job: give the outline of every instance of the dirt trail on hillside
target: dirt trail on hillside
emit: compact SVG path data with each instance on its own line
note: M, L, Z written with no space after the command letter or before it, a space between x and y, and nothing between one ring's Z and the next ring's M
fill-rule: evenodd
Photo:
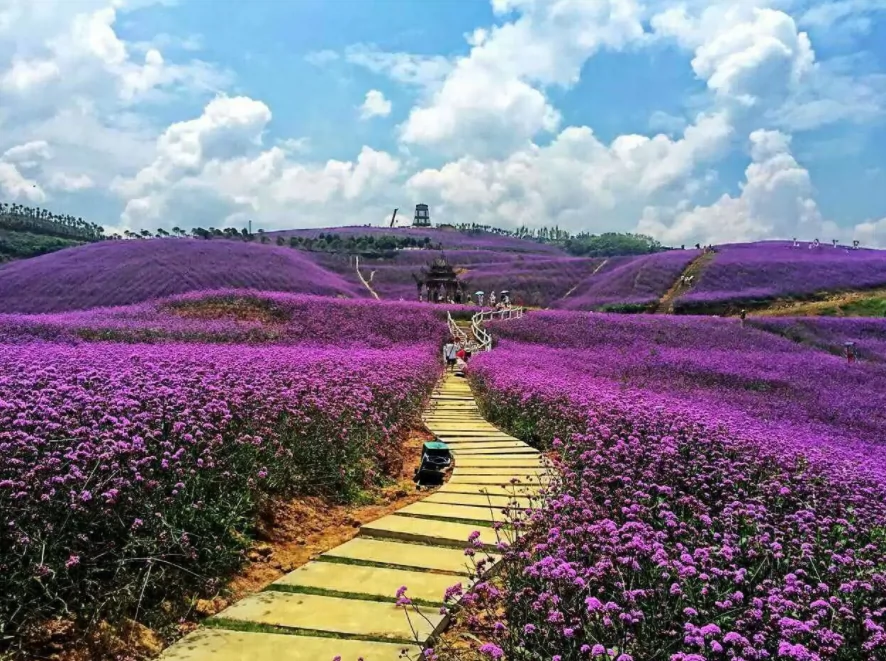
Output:
M660 300L655 311L656 314L674 314L674 301L680 295L692 288L686 287L682 284L684 277L693 277L696 282L705 268L710 264L716 254L713 252L705 252L691 261Z
M365 279L361 272L359 268L359 256L355 256L355 269L358 276L361 282L376 300L380 300L379 296L371 286L369 282ZM374 272L370 275L370 280L374 276Z
M582 279L566 292L562 298L566 298L572 294L577 288L586 279ZM608 263L609 259L607 258L602 261L592 272L589 277L594 275L598 272Z

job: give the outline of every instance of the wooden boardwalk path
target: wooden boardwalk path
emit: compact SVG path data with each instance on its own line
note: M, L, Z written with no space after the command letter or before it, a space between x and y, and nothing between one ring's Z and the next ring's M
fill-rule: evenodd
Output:
M492 523L504 519L500 509L514 502L527 508L548 474L542 458L535 450L484 421L466 380L448 374L436 389L424 417L427 428L452 447L456 463L450 480L423 500L362 526L358 536L277 580L262 592L249 596L206 621L205 625L165 651L162 661L331 661L338 655L345 661L395 661L406 648L414 658L422 644L446 627L448 617L440 613L445 588L460 582L467 588L472 565L463 550L472 531L480 531L480 541L492 548L498 540ZM408 586L408 595L426 617L407 617L403 608L394 604L399 586ZM519 487L511 484L512 478L520 481Z

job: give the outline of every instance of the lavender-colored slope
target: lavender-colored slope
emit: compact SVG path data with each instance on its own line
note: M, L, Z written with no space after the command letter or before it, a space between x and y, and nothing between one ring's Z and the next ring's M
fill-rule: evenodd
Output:
M811 317L783 317L779 318L750 318L747 323L751 326L777 334L797 342L816 347L837 354L843 354L845 342L854 342L857 356L862 360L886 362L886 319L878 318L833 318Z
M848 366L845 360L753 328L742 328L736 319L634 315L588 314L552 311L533 313L521 321L495 323L492 333L508 348L514 342L548 346L561 353L564 363L599 383L634 389L678 402L738 432L752 432L763 440L769 434L784 438L789 446L860 461L886 481L886 367L876 363ZM553 365L553 356L542 364ZM531 351L537 361L537 349Z
M597 259L523 254L497 251L453 250L442 253L471 292L481 290L487 293L508 289L514 299L526 305L546 306L562 296L579 281L591 273L601 260ZM412 300L418 295L413 274L419 274L423 267L441 254L436 251L400 251L394 259L376 260L361 260L361 270L365 278L370 279L373 289L383 298Z
M820 246L816 248L805 242L795 249L791 242L772 241L747 244L721 245L713 261L705 270L692 290L677 299L675 307L685 311L724 304L748 304L780 297L803 297L826 291L831 292L886 286L886 250L849 250L844 247Z
M35 313L125 305L200 289L239 288L361 298L366 293L336 274L324 270L303 253L287 248L223 240L159 239L139 241L109 241L71 249L10 264L0 269L0 311Z
M427 237L435 244L441 244L446 249L468 249L534 253L554 255L565 253L558 247L527 240L485 232L464 232L453 229L419 228L408 227L392 228L369 226L350 226L348 227L320 228L289 230L266 233L270 237L283 236L298 236L315 238L321 234L336 234L342 236L383 236L412 237L419 239Z
M636 257L612 258L605 267L582 282L570 296L556 303L555 307L571 310L593 310L612 306L645 306L652 305L667 292L686 267L700 252L695 250L675 250Z
M278 344L323 345L385 348L406 343L437 345L446 335L445 313L454 307L420 303L346 299L274 292L262 292L246 290L222 290L218 291L199 291L134 305L42 314L0 314L0 344L17 344L38 340L66 342L85 340L107 340L133 342L186 342L240 344Z

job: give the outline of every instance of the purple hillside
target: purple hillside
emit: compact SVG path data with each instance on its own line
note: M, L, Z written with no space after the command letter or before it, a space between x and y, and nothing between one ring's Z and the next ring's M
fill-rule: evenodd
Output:
M758 317L748 319L748 325L780 335L799 343L825 350L835 354L844 355L846 342L853 342L855 351L859 359L881 362L886 362L886 318L833 318L811 317Z
M668 291L683 271L700 253L695 250L675 250L642 256L611 258L598 272L591 275L578 285L570 296L558 302L555 307L572 310L586 310L632 308L640 308L652 306Z
M842 246L822 245L815 247L806 242L794 248L792 242L772 241L747 244L735 244L721 246L710 265L703 271L695 286L676 301L677 312L718 311L730 305L750 305L782 297L801 298L812 297L821 292L835 292L864 289L886 286L886 250L852 250Z
M96 307L126 305L196 290L227 288L306 293L329 296L364 297L368 292L317 265L303 253L287 248L224 240L160 239L139 241L110 241L69 249L0 267L0 312L43 313Z

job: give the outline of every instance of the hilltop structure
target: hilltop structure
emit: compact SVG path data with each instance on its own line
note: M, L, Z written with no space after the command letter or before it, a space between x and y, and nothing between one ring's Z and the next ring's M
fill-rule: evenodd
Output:
M431 225L429 214L429 208L427 204L417 204L415 208L415 213L413 223L413 227L430 227Z
M427 267L423 267L419 274L412 274L417 286L419 300L426 300L430 302L445 302L449 301L460 302L464 294L462 285L453 266L447 262L445 256L441 252L441 256L433 260Z

